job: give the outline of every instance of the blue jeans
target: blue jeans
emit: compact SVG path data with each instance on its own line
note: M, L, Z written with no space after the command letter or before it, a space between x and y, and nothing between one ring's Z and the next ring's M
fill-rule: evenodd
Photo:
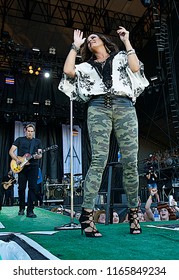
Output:
M152 184L147 184L148 189L149 188L152 188L157 189L157 184L155 183L150 183Z

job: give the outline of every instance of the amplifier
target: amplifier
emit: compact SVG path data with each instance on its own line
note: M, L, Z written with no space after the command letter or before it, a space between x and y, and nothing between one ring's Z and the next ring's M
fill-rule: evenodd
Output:
M46 195L45 195L47 199L53 200L54 199L62 199L66 197L67 196L67 192L66 187L64 184L60 184L54 183L55 184L50 184L47 186L46 187Z

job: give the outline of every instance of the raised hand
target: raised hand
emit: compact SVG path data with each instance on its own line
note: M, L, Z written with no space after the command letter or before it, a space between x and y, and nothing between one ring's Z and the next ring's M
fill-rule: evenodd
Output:
M157 189L153 188L152 187L151 194L151 195L155 195L158 191Z
M80 47L84 42L86 38L83 38L83 32L77 29L78 30L74 30L74 43L77 48L81 48Z
M124 27L120 26L119 25L119 29L117 30L117 34L118 33L121 40L122 41L129 40L129 31L127 31Z

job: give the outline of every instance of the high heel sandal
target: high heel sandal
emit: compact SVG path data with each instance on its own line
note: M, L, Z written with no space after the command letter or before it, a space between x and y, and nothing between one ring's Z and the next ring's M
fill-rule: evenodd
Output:
M82 212L80 217L79 220L79 221L81 225L81 233L82 235L84 230L86 237L100 237L102 236L98 230L94 227L95 223L94 225L93 215L93 211L87 212L89 211L87 211L83 208L82 207ZM88 228L91 230L89 231L85 231L85 229L86 229Z
M129 215L130 231L131 234L139 234L143 231L142 230L140 227L138 214L138 210L137 208L134 208L130 209Z

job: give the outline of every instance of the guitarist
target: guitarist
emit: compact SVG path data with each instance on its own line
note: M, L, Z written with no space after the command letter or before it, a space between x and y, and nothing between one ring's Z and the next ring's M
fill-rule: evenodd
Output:
M17 138L13 143L9 151L11 158L16 161L17 165L21 164L23 162L23 158L28 154L34 155L27 163L23 168L18 175L18 180L19 188L18 186L19 204L19 210L18 215L24 215L25 209L25 192L27 183L28 181L28 190L27 207L26 216L30 218L35 218L37 217L33 210L35 205L36 199L36 191L38 175L39 164L39 160L42 156L42 145L41 140L35 137L35 126L32 124L28 124L25 128L25 136Z
M13 206L14 202L14 183L16 183L16 180L14 176L13 177L13 172L10 170L7 175L3 177L2 188L2 193L4 194L3 197L5 198L4 203L7 206Z

